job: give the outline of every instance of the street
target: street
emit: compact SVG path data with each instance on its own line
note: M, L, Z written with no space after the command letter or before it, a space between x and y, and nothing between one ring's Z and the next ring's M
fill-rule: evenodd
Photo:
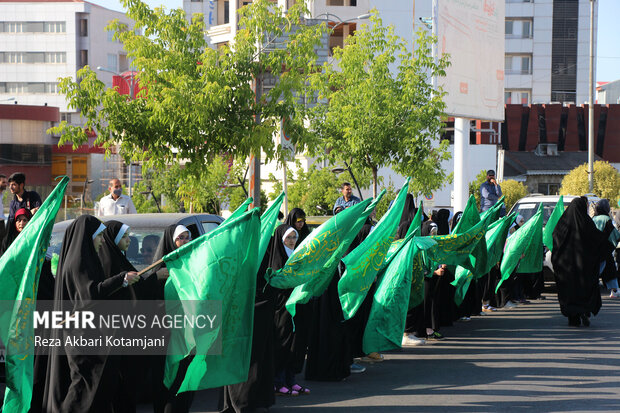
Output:
M311 396L277 397L272 412L442 412L503 412L507 411L566 412L620 411L620 330L617 323L620 318L620 301L603 296L603 306L598 316L592 318L591 327L568 327L566 318L561 315L556 295L547 293L546 298L509 310L502 310L442 329L446 340L418 347L411 347L385 354L385 362L365 365L368 371L349 377L343 382L299 382L312 390ZM210 390L197 393L191 412L216 412L217 392ZM151 411L145 405L139 412Z

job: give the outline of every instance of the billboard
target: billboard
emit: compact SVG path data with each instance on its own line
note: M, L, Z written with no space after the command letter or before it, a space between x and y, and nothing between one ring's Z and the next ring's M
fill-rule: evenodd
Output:
M446 69L446 78L440 78L438 82L447 93L444 99L447 106L446 113L451 116L492 121L504 121L504 113L505 0L433 0L433 14L435 33L438 37L437 52L442 53L449 53L451 66Z

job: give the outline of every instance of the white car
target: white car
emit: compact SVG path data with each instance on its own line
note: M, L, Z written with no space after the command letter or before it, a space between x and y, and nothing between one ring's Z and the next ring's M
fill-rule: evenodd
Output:
M542 203L543 207L543 226L545 226L561 195L551 195L533 194L526 197L522 198L513 205L510 212L517 211L517 214L521 215L526 221L534 215ZM551 261L551 252L545 248L544 269L546 280L553 281L553 269ZM588 199L589 213L592 217L594 214L594 206L601 199L593 194L585 194ZM572 200L578 197L574 195L563 195L563 201L565 208L569 205Z

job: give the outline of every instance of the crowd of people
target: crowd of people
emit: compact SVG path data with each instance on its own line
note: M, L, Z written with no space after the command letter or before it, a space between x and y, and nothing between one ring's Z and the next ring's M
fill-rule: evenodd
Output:
M304 211L295 207L275 230L257 274L250 367L247 381L220 388L220 412L268 411L277 397L311 396L312 390L300 382L325 381L342 381L350 375L365 373L364 363L383 362L383 355L378 353L364 354L362 340L371 308L375 285L371 287L361 307L352 319L345 320L338 293L338 282L345 269L342 261L323 294L307 303L298 305L293 319L285 306L293 290L273 288L265 279L265 271L282 269L295 250L310 234ZM189 412L194 392L177 393L190 360L183 361L170 388L163 385L165 356L93 356L64 354L53 349L49 356L38 355L35 359L35 369L32 412L132 412L139 402L151 401L155 412ZM156 275L143 279L124 255L130 244L130 227L118 221L102 222L93 216L85 215L77 218L66 230L55 273L48 262L43 266L37 299L53 299L62 311L62 304L73 303L72 311L91 300L163 300L168 270L163 262L153 271ZM613 254L620 236L610 216L609 203L604 200L597 205L595 218L588 216L586 198L577 198L568 206L553 232L553 262L561 310L571 325L590 325L589 317L601 308L599 275L611 290L612 296L618 296L617 265ZM486 275L473 281L461 305L455 305L454 268L440 262L427 266L423 286L423 300L408 309L402 341L402 347L425 345L427 340L444 340L445 327L506 308L528 303L532 299L543 299L543 274L514 274L495 291L500 278L499 263ZM24 190L25 176L14 173L8 180L13 195L1 252L11 244L41 205L39 194ZM143 240L142 254L151 256L153 262L192 240L190 231L182 225L171 225L159 240ZM447 235L455 228L462 214L440 209L424 215L420 230L422 236ZM413 196L408 193L395 239L404 238L417 212ZM334 208L335 215L361 201L351 194L351 184L345 183ZM483 209L494 205L485 203L490 194L497 201L502 193L490 173L483 194ZM346 253L353 251L373 230L374 222L368 218ZM112 202L122 199L114 181L110 186ZM514 233L523 223L517 218L510 231Z

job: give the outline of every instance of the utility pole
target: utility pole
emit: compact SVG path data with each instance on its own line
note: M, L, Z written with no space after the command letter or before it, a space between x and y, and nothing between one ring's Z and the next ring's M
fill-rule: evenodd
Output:
M594 19L594 0L590 0L590 27L589 50L589 56L590 60L589 65L589 94L588 117L588 171L589 193L593 193L594 185L594 172L593 168L594 158L594 80Z

